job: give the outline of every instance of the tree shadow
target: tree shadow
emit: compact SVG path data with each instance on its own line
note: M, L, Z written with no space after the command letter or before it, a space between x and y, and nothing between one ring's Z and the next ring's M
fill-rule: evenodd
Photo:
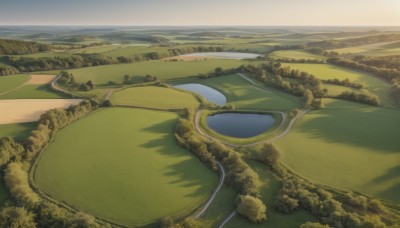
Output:
M177 119L167 120L168 121L159 122L140 130L160 134L160 137L148 141L140 145L145 148L151 149L157 153L169 157L180 158L179 161L164 168L163 169L163 175L169 176L173 176L174 180L169 182L169 184L180 187L197 187L194 191L184 196L185 197L190 197L195 198L211 194L213 189L217 183L217 173L214 178L210 181L211 170L189 151L179 146L175 141L173 134Z
M338 143L350 145L363 148L367 148L377 153L400 153L400 142L398 137L400 134L400 112L397 111L367 106L356 105L351 108L345 106L343 109L339 108L328 108L306 114L310 116L315 115L313 118L308 118L307 121L302 121L302 126L297 130L307 134L309 138L314 139L321 138L330 143ZM335 103L344 101L334 101L328 105L335 107Z

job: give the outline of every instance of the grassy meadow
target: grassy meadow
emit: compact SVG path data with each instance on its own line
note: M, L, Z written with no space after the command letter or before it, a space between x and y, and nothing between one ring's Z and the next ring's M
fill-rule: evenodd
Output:
M333 51L337 52L340 54L345 54L349 53L362 55L369 56L379 56L394 55L398 55L400 52L400 42L398 41L392 41L390 42L385 42L369 44L360 46L336 49L330 50Z
M15 140L20 141L25 139L29 136L30 132L36 128L36 122L29 122L25 123L7 124L1 124L0 127L0 139L4 137L13 137Z
M25 85L15 90L5 94L1 95L0 94L0 99L56 99L67 98L66 96L61 93L56 92L52 90L49 84L45 84L47 85Z
M248 61L242 60L233 60L214 59L210 60L189 61L179 62L168 62L159 60L149 61L144 61L135 63L110 65L91 67L70 70L68 71L74 75L77 82L86 82L91 79L96 84L107 84L110 80L118 83L122 83L124 74L127 74L131 76L142 77L148 74L156 76L160 79L163 80L188 76L195 76L201 73L211 73L215 68L220 67L224 69L239 67L240 65L249 63Z
M269 54L269 57L278 59L283 58L298 60L303 59L323 60L327 59L326 58L322 56L302 51L294 50L285 50L281 51L276 51Z
M237 74L223 76L207 79L189 79L174 81L174 84L185 83L199 83L213 88L219 91L225 95L229 104L233 104L238 109L265 110L290 110L301 107L301 103L298 98L287 94L266 88L259 88Z
M4 76L0 76L0 94L1 94L8 91L13 89L21 85L27 81L28 81L29 77L29 76L24 74L20 74L18 75Z
M141 225L157 221L161 218L187 213L208 198L217 183L218 175L211 171L189 152L178 146L175 141L173 134L177 117L175 113L126 108L110 108L98 111L72 124L58 132L54 140L43 152L35 172L34 178L35 182L42 190L58 200L65 202L78 209L102 218L128 226Z
M195 108L199 107L199 104L194 95L176 90L171 88L149 86L147 87L133 87L114 92L111 97L112 104L121 105L136 106L149 108L170 109Z
M396 110L372 107L356 103L331 99L324 99L325 109L310 112L298 121L293 128L286 136L275 143L283 153L282 162L299 174L315 182L339 188L358 191L398 203L400 202L400 168L399 164L400 156L400 144L398 138L400 134L400 112Z
M382 80L370 75L355 71L347 69L326 64L313 64L285 63L284 66L289 66L293 69L297 69L301 71L305 71L314 75L318 78L323 79L334 79L336 78L342 80L347 78L352 82L360 83L363 85L363 89L365 89L372 93L377 95L380 99L381 103L384 107L397 107L390 95L390 85Z

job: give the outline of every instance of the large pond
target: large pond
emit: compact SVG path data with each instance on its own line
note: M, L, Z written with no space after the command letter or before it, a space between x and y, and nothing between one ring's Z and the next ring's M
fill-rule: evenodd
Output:
M201 84L193 83L188 83L186 84L176 85L173 87L177 88L194 92L203 96L210 102L214 103L221 106L226 104L227 100L225 96L223 94L216 90L210 87Z
M193 53L182 55L180 56L186 56L205 57L213 58L232 59L251 59L256 58L263 55L258 54L250 53L228 52L202 52L198 53Z
M272 115L265 114L243 113L221 113L213 115L207 117L207 123L210 128L216 132L228 136L238 138L248 138L256 136L266 131L271 128L274 124L275 120Z

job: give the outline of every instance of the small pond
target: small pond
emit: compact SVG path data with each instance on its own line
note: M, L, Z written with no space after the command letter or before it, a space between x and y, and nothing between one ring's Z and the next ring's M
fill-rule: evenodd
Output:
M188 83L186 84L177 85L173 86L173 87L185 90L191 91L195 93L199 94L206 98L208 101L222 106L226 104L227 100L225 96L223 94L216 90L210 87L201 84L193 83Z
M228 52L202 52L198 53L193 53L182 55L180 56L187 56L206 57L213 58L232 59L251 59L256 58L263 55L258 54L250 53Z
M272 115L265 114L243 113L218 113L220 114L211 115L207 117L207 123L210 128L216 132L228 136L238 138L248 138L256 136L266 131L271 128L274 124L275 120Z

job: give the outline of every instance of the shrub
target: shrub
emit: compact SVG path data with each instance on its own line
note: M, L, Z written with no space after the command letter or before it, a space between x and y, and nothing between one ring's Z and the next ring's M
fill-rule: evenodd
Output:
M238 213L249 219L250 221L255 222L260 222L264 220L266 220L266 212L267 208L263 202L259 199L255 197L248 195L241 195L238 203L237 208Z

